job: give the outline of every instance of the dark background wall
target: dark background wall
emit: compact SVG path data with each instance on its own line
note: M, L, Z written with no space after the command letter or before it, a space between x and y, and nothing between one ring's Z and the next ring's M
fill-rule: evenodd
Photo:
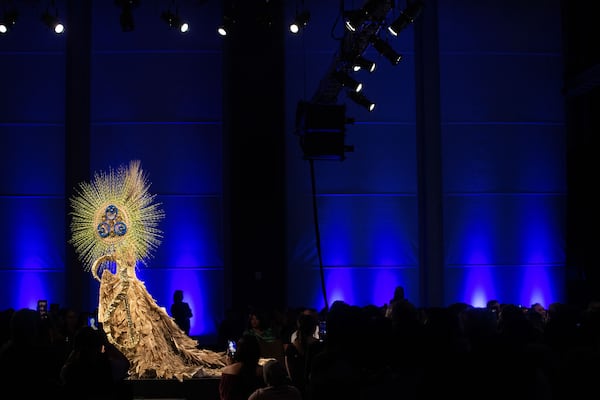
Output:
M5 6L18 8L19 18L10 33L0 36L0 82L5 94L0 101L0 130L5 150L1 163L0 203L6 211L0 255L1 307L35 307L36 299L93 310L98 288L80 266L67 242L69 236L68 199L78 182L89 179L94 172L139 158L166 213L165 238L148 267L138 272L159 304L169 306L174 289L183 289L194 310L192 334L212 336L226 308L308 306L321 308L337 299L358 304L385 304L397 285L404 285L411 300L421 306L450 304L461 300L480 306L490 297L525 305L558 301L586 302L598 293L596 214L592 191L596 173L593 141L598 122L598 50L593 45L594 27L581 3L553 1L428 1L421 15L396 38L380 32L404 58L395 67L370 46L363 55L378 62L375 73L358 72L366 95L378 104L371 114L348 99L343 91L335 98L354 122L346 126L345 142L355 148L342 160L307 160L299 143L296 121L297 104L318 95L326 72L333 66L344 37L339 11L363 5L352 1L141 1L133 10L135 30L122 33L115 2L54 1L68 28L63 36L52 35L38 18L51 2L7 1ZM174 3L191 24L191 31L183 36L168 28L159 15ZM291 36L285 29L298 8L311 10L311 22L299 36ZM234 34L222 39L214 32L224 13L236 14ZM407 3L398 2L387 18L396 18Z

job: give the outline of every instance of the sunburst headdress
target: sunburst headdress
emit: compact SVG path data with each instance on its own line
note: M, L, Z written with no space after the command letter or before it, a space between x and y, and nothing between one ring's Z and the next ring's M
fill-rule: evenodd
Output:
M164 213L160 208L160 203L154 203L155 196L149 193L150 184L145 173L141 169L139 160L132 160L128 166L122 165L116 169L111 168L107 171L96 172L91 182L81 182L71 198L71 242L85 270L90 271L95 262L106 256L114 256L117 252L124 251L131 252L137 261L145 262L162 241L162 231L158 229L158 222L164 218Z

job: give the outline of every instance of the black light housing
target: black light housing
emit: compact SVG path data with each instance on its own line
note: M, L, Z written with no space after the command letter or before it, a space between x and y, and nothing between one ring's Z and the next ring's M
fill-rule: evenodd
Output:
M233 25L235 22L235 20L227 16L225 16L224 15L222 24L218 26L217 31L221 36L226 36L231 32Z
M135 30L135 23L133 13L133 8L137 7L139 3L139 0L115 0L116 5L121 6L121 12L119 21L121 28L123 32L130 32Z
M362 89L363 84L359 82L353 78L343 71L336 71L333 75L336 80L342 85L351 89L352 90L356 92L360 92Z
M371 37L371 42L373 46L378 52L389 60L393 65L397 65L401 60L402 56L393 49L389 44L389 43L380 38L376 36Z
M422 1L419 0L409 3L406 9L402 11L398 18L391 23L388 27L388 31L394 36L398 36L399 32L405 28L410 24L413 23L415 18L420 14L424 4Z
M360 93L352 91L348 91L347 96L357 104L363 107L369 111L369 112L373 111L376 105L375 103L370 100L362 93Z
M57 34L61 34L64 32L65 28L61 21L60 21L57 14L53 15L47 10L42 14L41 18L45 25L47 25L53 32Z
M354 146L345 144L346 129L345 127L348 122L346 115L346 106L342 104L321 104L309 103L301 101L298 104L296 115L296 124L300 138L300 143L306 160L333 160L342 161L346 158L345 153L354 151Z
M161 13L161 19L167 23L170 28L176 29L180 31L181 33L185 33L189 31L189 23L185 22L179 17L178 13L174 13L168 10Z
M363 69L368 71L369 72L374 72L376 66L375 62L372 61L367 59L362 56L358 56L353 60L352 65L352 69L356 72Z
M350 31L355 32L364 22L366 18L365 13L361 10L352 10L344 13L344 17L345 27Z
M9 10L5 11L1 20L0 21L0 34L4 34L10 32L10 31L16 23L18 16L18 12L15 10Z
M306 10L298 14L297 14L293 22L289 25L290 32L296 34L300 32L303 28L305 28L308 23L310 19L310 12Z
M344 12L344 17L345 27L350 31L354 32L359 29L362 24L371 19L375 14L379 6L383 3L382 0L368 0L362 8L358 10L353 10Z

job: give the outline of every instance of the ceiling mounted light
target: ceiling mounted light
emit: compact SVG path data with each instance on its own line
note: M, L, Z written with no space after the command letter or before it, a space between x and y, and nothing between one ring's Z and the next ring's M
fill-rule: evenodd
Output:
M235 22L235 20L227 16L225 16L224 15L222 24L217 28L217 32L222 36L226 36L230 33Z
M115 0L116 5L121 6L121 12L119 20L121 28L123 32L129 32L134 31L135 27L135 23L133 15L133 9L139 5L139 0Z
M15 10L8 10L4 12L2 19L0 19L0 34L4 34L9 32L16 23L17 18L19 13Z
M307 25L310 19L310 12L306 10L298 14L297 14L293 22L289 25L290 32L296 34Z
M358 82L358 81L351 77L346 73L342 71L336 71L333 75L338 82L342 85L351 89L356 92L360 92L362 89L362 83Z
M345 26L348 30L353 32L357 31L364 22L366 18L366 16L362 10L352 10L344 13L344 20Z
M367 59L362 56L359 56L353 60L352 65L352 69L356 72L362 69L366 70L369 72L374 72L376 66L375 62L372 61Z
M393 65L397 65L401 60L402 56L393 49L387 42L376 36L371 37L371 42L376 50L382 55L388 59Z
M409 3L406 9L402 11L399 17L388 26L388 30L393 36L398 36L399 32L405 28L410 24L413 23L415 18L420 14L422 9L424 6L423 2L419 0Z
M372 20L377 13L378 9L383 5L384 1L380 0L368 0L362 8L358 10L352 10L344 12L344 19L345 27L350 31L354 32L360 29L361 25L362 25L368 20Z
M369 112L373 111L375 107L375 103L368 99L364 94L355 92L353 91L347 91L347 96L357 104L363 107L369 111Z
M47 10L43 13L41 18L45 25L47 25L54 33L58 34L62 34L65 29L64 25L58 17L58 13L56 10L56 14L53 15Z
M161 14L161 18L167 23L169 27L179 30L181 33L185 33L189 31L189 23L182 21L177 12L173 14L169 9Z

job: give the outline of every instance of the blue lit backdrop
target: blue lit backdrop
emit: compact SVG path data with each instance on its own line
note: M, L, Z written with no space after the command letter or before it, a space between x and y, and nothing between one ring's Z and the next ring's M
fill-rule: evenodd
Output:
M565 301L565 150L559 1L470 1L438 2L441 112L444 252L443 305L461 301L481 307L489 298L525 305ZM91 131L90 162L90 172L139 158L166 212L165 239L152 260L138 273L160 305L169 308L174 289L182 289L194 312L191 334L213 337L224 310L225 277L223 248L222 85L222 39L213 32L222 14L218 3L189 5L193 23L191 33L182 38L161 24L158 5L136 8L136 30L123 35L118 25L118 13L113 3L94 2L91 53ZM378 103L372 114L341 97L355 123L348 126L347 142L355 147L344 162L316 162L317 201L328 303L341 299L353 304L385 304L398 284L406 288L406 296L420 306L419 231L418 225L414 32L411 25L391 43L405 58L394 67L370 48L365 55L379 63L374 74L361 73L367 95ZM5 148L12 149L1 158L0 205L5 211L0 250L0 308L35 307L39 298L64 305L66 214L70 189L65 187L65 38L52 38L40 23L0 38L3 88L14 95L0 99L0 130ZM287 301L290 306L324 307L315 238L309 168L293 133L296 102L312 97L339 43L331 34L339 9L338 2L305 1L312 13L311 23L300 36L286 37L286 141L287 245ZM96 287L93 282L88 309L95 306ZM284 13L291 19L296 5L288 4ZM518 10L508 16L503 10Z

